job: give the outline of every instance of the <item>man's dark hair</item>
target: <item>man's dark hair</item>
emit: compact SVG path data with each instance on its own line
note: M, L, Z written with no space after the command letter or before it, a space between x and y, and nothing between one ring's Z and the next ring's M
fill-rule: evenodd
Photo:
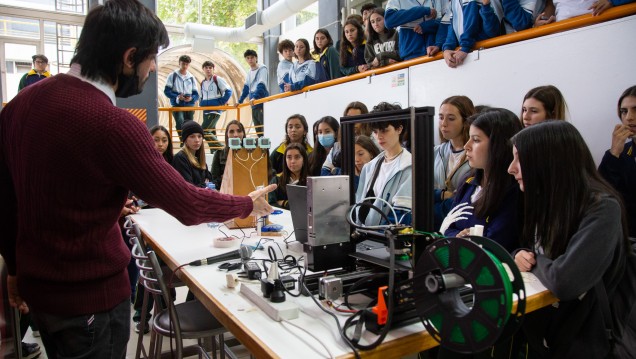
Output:
M191 57L187 55L181 55L179 58L179 62L180 62L189 63L187 64L191 63Z
M291 40L287 39L286 39L279 42L277 50L281 55L283 52L283 50L287 49L291 49L292 51L295 49L295 45L294 44Z
M255 50L249 49L244 52L244 58L248 57L249 56L253 56L257 58L258 58L258 56Z
M138 64L148 58L157 54L159 47L167 47L169 43L169 37L164 25L159 18L137 0L108 0L102 5L94 7L86 17L71 63L81 64L81 75L93 80L103 80L110 84L115 84L123 65L123 54L130 48L136 48L133 57L134 64Z
M213 62L209 61L205 61L204 63L203 61L202 68L204 68L210 66L210 67L215 68L215 66Z
M45 55L41 54L35 54L37 55L33 55L32 58L33 63L35 63L36 60L39 59L44 62L48 64L48 59Z
M378 7L373 3L367 3L362 6L360 12L363 13L365 11L372 10Z

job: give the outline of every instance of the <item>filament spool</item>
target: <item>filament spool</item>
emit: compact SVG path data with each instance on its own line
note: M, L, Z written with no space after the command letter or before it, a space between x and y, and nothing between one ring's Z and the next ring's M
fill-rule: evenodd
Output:
M521 275L512 258L505 249L495 242L483 237L471 236L463 238L444 238L436 241L429 245L419 259L415 269L414 283L417 312L430 335L445 348L460 353L476 353L487 349L505 336L513 334L519 328L525 308L525 288ZM516 298L517 304L513 312L513 303Z

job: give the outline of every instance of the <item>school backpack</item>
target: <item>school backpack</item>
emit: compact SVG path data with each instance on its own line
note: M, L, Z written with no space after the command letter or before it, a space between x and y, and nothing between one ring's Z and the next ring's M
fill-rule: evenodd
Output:
M603 318L605 326L612 349L610 357L624 359L636 359L636 238L630 238L630 245L631 253L627 253L625 266L622 278L614 291L609 298L604 286L602 283L598 283L595 287L596 294L603 314Z

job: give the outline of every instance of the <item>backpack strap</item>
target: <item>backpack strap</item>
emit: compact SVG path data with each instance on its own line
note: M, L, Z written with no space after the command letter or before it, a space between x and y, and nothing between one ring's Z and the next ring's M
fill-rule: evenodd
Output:
M218 95L221 95L221 93L219 85L217 80L217 76L215 75L213 75L213 81L215 84L217 88L217 91Z

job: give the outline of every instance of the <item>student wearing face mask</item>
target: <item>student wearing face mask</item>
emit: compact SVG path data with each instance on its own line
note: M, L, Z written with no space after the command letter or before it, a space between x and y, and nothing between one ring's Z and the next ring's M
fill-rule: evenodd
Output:
M330 151L335 150L335 144L339 145L337 141L339 129L340 125L336 119L330 116L325 116L316 123L315 146L314 151L309 156L309 176L320 176L324 164Z

